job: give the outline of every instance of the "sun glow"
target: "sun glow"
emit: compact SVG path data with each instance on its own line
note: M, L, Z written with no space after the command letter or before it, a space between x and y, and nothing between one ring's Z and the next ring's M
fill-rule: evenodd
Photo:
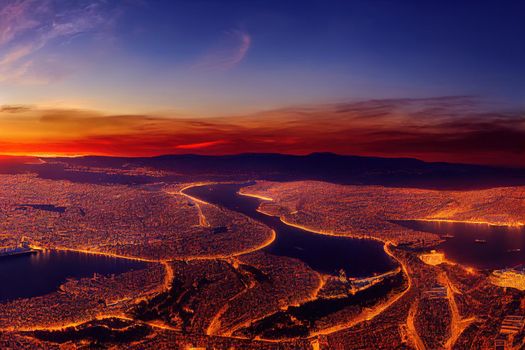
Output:
M89 155L91 155L87 153L83 154L77 153L59 153L39 152L8 152L0 154L0 156L25 157L50 158L60 157L71 158L76 158Z

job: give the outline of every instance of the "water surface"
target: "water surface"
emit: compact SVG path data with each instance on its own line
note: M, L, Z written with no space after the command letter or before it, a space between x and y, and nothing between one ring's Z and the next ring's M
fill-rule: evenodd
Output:
M324 273L337 275L342 268L349 277L365 277L390 271L397 266L395 261L385 253L381 242L373 240L331 236L318 234L289 226L281 222L279 218L262 214L256 210L261 203L261 199L239 195L238 191L248 184L216 184L210 185L193 187L186 189L185 193L208 202L236 211L265 224L276 231L276 238L274 242L262 250L267 253L299 259L315 270Z
M482 269L496 269L510 267L525 263L525 227L499 226L495 226L484 224L408 220L394 222L412 229L438 234L446 240L435 248L444 252L446 257L458 263Z
M19 298L29 298L44 295L56 291L69 278L77 278L92 277L95 273L103 275L120 274L128 271L146 268L147 263L135 260L69 251L51 250L42 250L35 254L7 257L0 257L0 303Z

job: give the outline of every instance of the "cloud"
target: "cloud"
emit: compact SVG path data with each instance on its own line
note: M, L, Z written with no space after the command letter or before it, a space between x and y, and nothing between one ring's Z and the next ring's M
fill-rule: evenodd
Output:
M214 140L216 141L211 141L195 143L179 145L174 148L181 149L190 150L207 148L221 144L223 144L227 142L224 140Z
M0 82L21 83L46 83L63 77L66 72L64 62L58 64L44 55L42 51L53 44L62 44L81 34L91 34L105 30L112 24L114 13L103 0L66 2L55 0L5 0L0 3Z
M9 113L17 113L26 112L31 110L31 108L30 106L20 105L2 105L4 106L0 106L0 112Z
M423 99L374 100L351 103L286 108L235 117L172 118L152 115L105 115L99 112L75 110L44 110L28 107L21 108L6 106L0 109L0 149L4 153L16 154L41 153L143 156L178 153L195 153L212 155L251 152L272 152L296 154L323 152L391 157L414 157L425 160L517 166L525 167L525 115L522 111L502 112L489 110L470 97L449 97L445 98Z
M233 30L225 33L218 43L204 55L198 59L192 68L199 70L213 70L224 71L229 70L235 67L244 59L250 48L252 43L252 38L247 32L239 30Z
M17 1L15 2L3 2L0 8L0 47L8 43L19 34L25 31L33 28L37 26L38 22L30 18L29 17L29 13L30 1Z

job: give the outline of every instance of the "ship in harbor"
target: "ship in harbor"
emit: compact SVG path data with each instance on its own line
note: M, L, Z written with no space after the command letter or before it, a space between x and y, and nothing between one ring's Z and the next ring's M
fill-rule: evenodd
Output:
M22 240L20 244L16 247L8 247L0 248L0 258L5 257L18 256L23 255L34 254L38 251L30 247L28 240Z

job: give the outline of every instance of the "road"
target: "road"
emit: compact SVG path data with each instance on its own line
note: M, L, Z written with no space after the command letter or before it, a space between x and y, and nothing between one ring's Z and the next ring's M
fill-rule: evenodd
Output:
M452 283L445 272L441 272L438 276L438 280L441 284L445 286L447 290L447 299L450 307L451 313L450 336L448 340L446 341L445 346L446 349L452 349L455 343L464 330L473 322L477 319L474 317L464 319L462 318L457 305L454 295L454 293L459 291Z

